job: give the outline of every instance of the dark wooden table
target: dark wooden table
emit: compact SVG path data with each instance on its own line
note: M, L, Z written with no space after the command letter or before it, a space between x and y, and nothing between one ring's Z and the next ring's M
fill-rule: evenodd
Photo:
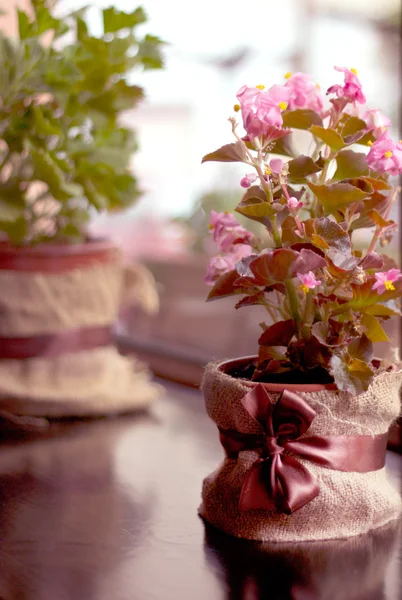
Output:
M204 526L197 514L202 478L216 467L222 455L214 426L205 415L201 394L196 391L168 384L166 397L157 403L149 414L99 420L55 423L47 433L2 435L0 450L0 600L382 600L402 600L402 539L396 525L368 536L347 541L281 546L252 543L231 538ZM389 474L401 489L402 475L402 456L388 453Z

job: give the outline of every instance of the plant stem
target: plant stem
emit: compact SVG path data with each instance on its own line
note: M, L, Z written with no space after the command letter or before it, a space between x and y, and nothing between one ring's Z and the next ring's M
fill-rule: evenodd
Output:
M7 162L10 156L10 152L7 150L4 155L1 161L0 162L0 170L1 172L3 168Z
M313 308L314 310L313 301L313 293L311 289L306 295L305 302L305 306L303 322L302 329L302 335L303 339L308 340L310 337L311 330L311 326L313 319Z
M285 279L285 285L289 302L290 310L293 318L297 325L299 326L301 319L300 320L299 309L298 311L299 305L296 290L292 279Z
M277 218L275 213L270 219L272 231L272 236L276 247L278 248L282 247L282 241L277 225Z

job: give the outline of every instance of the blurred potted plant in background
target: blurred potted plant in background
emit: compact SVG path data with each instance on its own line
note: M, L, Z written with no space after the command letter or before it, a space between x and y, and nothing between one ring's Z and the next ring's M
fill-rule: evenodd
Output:
M208 412L217 425L228 460L204 482L201 514L214 525L236 536L263 540L292 541L347 537L368 531L399 516L402 501L386 480L384 464L389 425L400 413L399 389L402 378L401 366L374 359L373 343L390 342L381 323L401 314L402 274L392 258L378 250L391 240L397 225L388 217L400 190L391 177L402 173L402 142L393 141L387 131L392 122L378 110L358 108L367 102L355 69L335 68L344 75L344 83L329 87L330 104L326 109L320 89L307 73L287 74L285 85L241 87L234 110L241 114L245 135L240 133L236 115L229 119L235 141L205 156L203 161L243 162L246 172L239 184L247 190L234 211L260 224L272 236L270 247L240 224L232 214L211 211L211 229L220 253L210 261L205 281L213 286L208 301L230 296L237 298L236 308L264 305L272 324L262 322L258 356L207 365L203 384ZM308 154L297 154L293 147L293 130L305 130L311 134ZM355 245L355 232L362 228L371 232L364 250Z
M133 131L121 125L119 118L123 111L136 105L144 96L144 89L131 83L128 76L135 69L158 69L162 67L161 40L152 35L138 36L137 27L148 20L141 6L128 14L110 7L103 10L103 33L98 37L91 34L85 20L85 9L57 19L44 0L31 0L31 11L18 10L19 39L13 40L0 33L0 288L0 404L16 413L42 415L89 414L127 409L153 394L152 386L146 387L146 376L143 372L144 393L133 394L131 362L118 355L112 344L111 327L117 315L120 301L137 296L138 272L123 272L120 253L109 241L91 239L86 230L93 212L122 210L132 205L140 195L136 179L128 167L137 143ZM154 292L148 281L150 308L155 304Z

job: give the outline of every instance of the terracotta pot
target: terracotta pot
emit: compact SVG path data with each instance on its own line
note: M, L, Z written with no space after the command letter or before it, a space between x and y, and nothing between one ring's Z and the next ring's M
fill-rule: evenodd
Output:
M213 526L237 537L263 541L290 542L346 538L362 534L391 522L399 516L402 508L401 498L388 481L384 465L388 428L400 412L399 390L402 380L401 366L380 370L380 361L373 362L379 370L368 390L356 396L338 390L334 384L259 383L234 377L230 374L256 357L244 357L206 366L203 387L208 415L217 425L226 456L221 466L204 480L200 513ZM306 452L306 447L315 448L316 452ZM370 459L362 466L362 457Z
M40 245L33 247L14 247L0 242L0 379L0 410L22 415L53 417L104 414L142 408L155 396L156 388L150 384L147 371L132 358L120 356L115 347L112 328L118 316L121 303L131 295L136 281L132 276L133 268L123 268L121 251L108 240L91 240L84 244L70 245Z
M114 244L108 240L94 239L82 244L41 244L33 247L11 246L6 242L0 242L0 270L8 270L30 272L36 271L50 273L60 272L76 268L88 266L95 263L107 263L119 260L120 253Z

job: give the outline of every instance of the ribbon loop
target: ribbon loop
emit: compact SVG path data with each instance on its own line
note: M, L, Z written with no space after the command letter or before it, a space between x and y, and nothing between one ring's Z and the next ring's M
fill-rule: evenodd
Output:
M385 454L388 432L375 436L305 436L316 415L315 411L303 398L285 389L277 403L273 404L264 386L259 384L244 396L241 401L261 432L260 434L244 434L234 431L227 431L220 429L220 439L228 457L234 459L244 450L256 450L260 456L248 471L240 493L239 510L261 509L266 510L276 510L290 514L301 508L314 499L320 493L318 483L309 471L296 457L306 459L325 467L342 471L367 472L383 468L385 461Z

